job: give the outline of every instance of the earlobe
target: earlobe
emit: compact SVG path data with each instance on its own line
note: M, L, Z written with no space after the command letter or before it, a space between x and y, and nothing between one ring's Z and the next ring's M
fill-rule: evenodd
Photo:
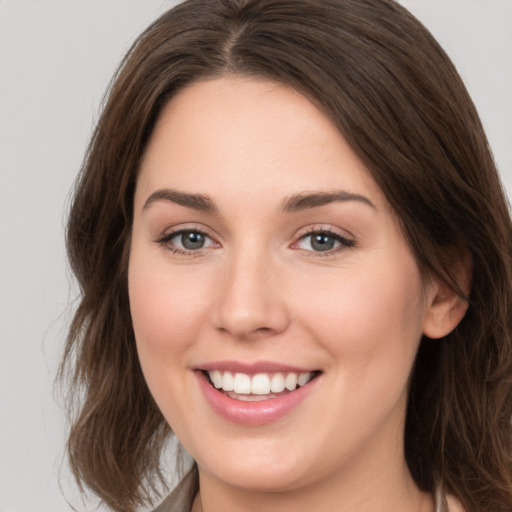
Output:
M467 255L461 263L456 276L459 287L464 296L439 278L434 279L431 285L428 295L428 301L429 305L425 318L423 329L423 334L428 337L434 339L442 338L447 335L456 328L465 315L469 306L468 299L471 287L472 269L471 259Z

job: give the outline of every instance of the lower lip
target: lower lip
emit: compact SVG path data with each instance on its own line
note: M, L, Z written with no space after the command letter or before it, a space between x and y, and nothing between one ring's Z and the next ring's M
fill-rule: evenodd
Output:
M221 417L233 423L244 425L250 425L255 426L268 424L278 420L290 413L301 404L301 403L315 387L319 377L314 378L306 385L298 388L294 391L272 399L251 402L236 400L225 395L213 387L206 376L202 371L194 371L201 389L208 403Z

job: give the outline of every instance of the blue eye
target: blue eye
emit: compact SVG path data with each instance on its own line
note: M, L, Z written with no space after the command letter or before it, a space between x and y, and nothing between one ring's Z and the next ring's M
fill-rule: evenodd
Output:
M332 236L322 233L310 235L310 244L313 250L318 251L325 251L332 250L336 246L337 240Z
M307 234L301 237L297 244L300 249L317 252L324 252L335 251L341 247L351 247L355 245L354 241L348 239L338 234L327 231L315 231Z
M175 237L178 238L183 248L190 250L194 250L199 249L204 247L206 240L206 236L202 233L194 231L185 231Z
M173 232L166 235L157 242L168 247L174 252L185 253L197 251L213 246L214 244L213 240L207 235L200 231L192 229L186 229Z

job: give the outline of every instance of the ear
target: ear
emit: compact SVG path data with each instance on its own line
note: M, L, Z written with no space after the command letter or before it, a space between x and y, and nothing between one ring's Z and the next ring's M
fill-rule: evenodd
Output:
M430 280L429 286L427 294L428 306L423 327L423 334L428 337L434 339L442 338L454 330L465 315L469 305L467 299L471 288L472 264L469 255L466 255L458 260L456 271L452 273L460 289L466 297L463 297L451 286L439 277L435 277Z

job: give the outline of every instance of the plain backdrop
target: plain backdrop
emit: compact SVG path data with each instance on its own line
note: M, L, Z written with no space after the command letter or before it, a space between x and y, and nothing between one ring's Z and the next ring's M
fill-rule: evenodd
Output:
M81 509L78 494L63 463L64 415L54 401L52 384L76 293L66 267L63 232L69 193L98 113L101 98L114 69L136 35L159 14L176 2L168 0L0 0L0 512L58 512L71 510L63 495ZM512 0L402 0L404 4L426 24L452 57L467 84L482 117L507 189L512 192Z

